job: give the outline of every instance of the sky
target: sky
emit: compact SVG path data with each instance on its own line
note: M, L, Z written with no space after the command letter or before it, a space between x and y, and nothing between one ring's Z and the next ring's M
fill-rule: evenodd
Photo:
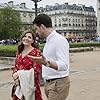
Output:
M68 2L70 4L76 4L76 5L80 4L88 6L86 7L93 6L96 12L96 4L97 0L43 0L39 2L38 3L38 7L45 7L45 5L55 5L55 3L64 4L66 2ZM6 3L10 1L14 1L15 6L17 4L23 3L26 3L26 7L29 8L34 8L34 2L30 0L0 0L0 3Z

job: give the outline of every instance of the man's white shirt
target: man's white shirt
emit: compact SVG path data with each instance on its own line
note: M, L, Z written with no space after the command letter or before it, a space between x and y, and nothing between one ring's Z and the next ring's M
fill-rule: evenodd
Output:
M47 67L43 65L42 68L42 76L45 80L50 79L59 78L64 77L69 75L69 44L67 40L61 35L55 31L53 31L46 39L46 43L43 50L43 54L46 58L48 60L51 62L56 62L58 67L58 70L53 69L49 67Z

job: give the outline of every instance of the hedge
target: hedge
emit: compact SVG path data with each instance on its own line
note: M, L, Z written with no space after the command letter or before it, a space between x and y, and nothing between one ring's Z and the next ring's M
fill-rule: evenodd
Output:
M9 57L15 57L15 56L17 49L17 45L0 45L0 56ZM70 43L70 48L74 48L85 47L100 47L100 42L80 42L78 43ZM39 44L39 47L42 52L43 50L44 44Z
M9 57L15 57L15 56L17 49L17 45L0 45L0 56Z
M100 42L80 42L76 43L70 43L70 48L83 47L100 47Z

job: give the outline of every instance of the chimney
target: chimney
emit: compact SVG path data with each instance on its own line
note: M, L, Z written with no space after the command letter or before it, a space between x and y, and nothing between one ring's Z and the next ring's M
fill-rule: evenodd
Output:
M13 7L13 1L9 1L8 4L10 7Z
M21 3L20 6L22 8L26 8L26 3Z
M68 5L68 2L65 2L65 5Z

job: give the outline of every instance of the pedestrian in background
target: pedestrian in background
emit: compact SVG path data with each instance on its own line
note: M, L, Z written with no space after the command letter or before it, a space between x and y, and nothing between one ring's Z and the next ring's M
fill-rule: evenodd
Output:
M44 14L40 14L35 18L33 22L34 26L35 29L39 36L43 38L46 38L46 42L43 50L43 54L39 57L29 56L31 59L37 63L42 64L42 77L44 78L45 84L45 93L48 99L49 100L65 100L67 97L69 93L70 82L69 77L69 44L67 40L63 36L59 34L53 29L52 24L51 18L48 15Z

